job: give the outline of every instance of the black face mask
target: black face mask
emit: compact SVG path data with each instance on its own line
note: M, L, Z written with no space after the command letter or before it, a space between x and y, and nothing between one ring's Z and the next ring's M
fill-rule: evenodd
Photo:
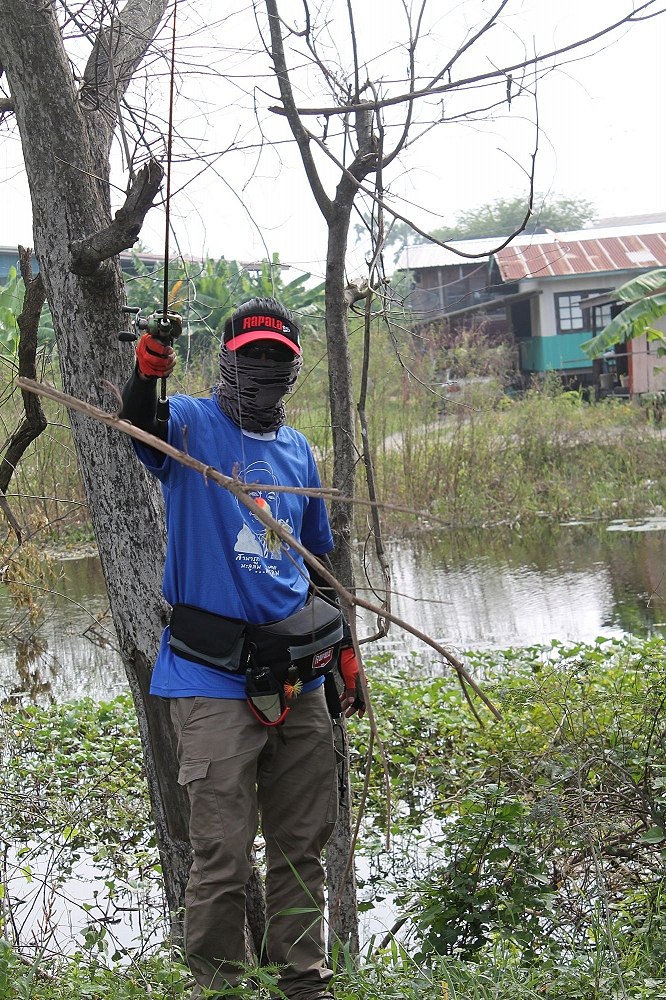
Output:
M225 414L243 429L256 433L265 433L278 430L285 423L285 413L282 399L293 387L300 371L302 360L297 354L290 361L262 360L245 356L240 351L228 351L223 345L220 351L220 383L214 388L219 406Z

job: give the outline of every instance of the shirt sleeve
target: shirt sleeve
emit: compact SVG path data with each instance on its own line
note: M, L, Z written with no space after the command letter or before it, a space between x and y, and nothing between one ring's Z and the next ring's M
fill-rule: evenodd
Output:
M168 479L176 461L165 454L133 439L133 446L138 458L150 473L163 483ZM185 411L187 409L186 396L175 396L170 399L170 413L167 442L180 450L184 450L182 428L185 421Z

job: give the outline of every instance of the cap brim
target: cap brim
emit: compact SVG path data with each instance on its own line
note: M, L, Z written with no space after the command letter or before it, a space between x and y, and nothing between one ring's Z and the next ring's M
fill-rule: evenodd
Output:
M254 330L239 335L226 342L225 345L228 350L236 350L250 343L260 341L274 341L285 345L291 349L296 355L301 355L301 351L300 347L288 338L280 333L261 330Z

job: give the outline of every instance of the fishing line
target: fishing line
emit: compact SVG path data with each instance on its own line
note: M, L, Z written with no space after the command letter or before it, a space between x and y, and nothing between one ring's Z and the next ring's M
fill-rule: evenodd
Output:
M174 0L171 51L170 86L167 143L167 169L166 180L165 213L164 275L163 298L163 323L168 324L169 289L168 288L170 242L169 244L170 228L171 173L172 161L173 129L173 119L175 84L175 59L176 37L176 25L178 0Z

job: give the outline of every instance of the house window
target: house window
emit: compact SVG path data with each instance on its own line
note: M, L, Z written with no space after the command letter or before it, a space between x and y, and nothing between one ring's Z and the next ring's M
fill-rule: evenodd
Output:
M591 319L588 310L581 309L581 301L596 295L603 294L607 289L601 289L559 294L555 295L557 326L558 333L576 332L591 329ZM595 307L596 321L596 329L602 329L611 321L611 303Z

